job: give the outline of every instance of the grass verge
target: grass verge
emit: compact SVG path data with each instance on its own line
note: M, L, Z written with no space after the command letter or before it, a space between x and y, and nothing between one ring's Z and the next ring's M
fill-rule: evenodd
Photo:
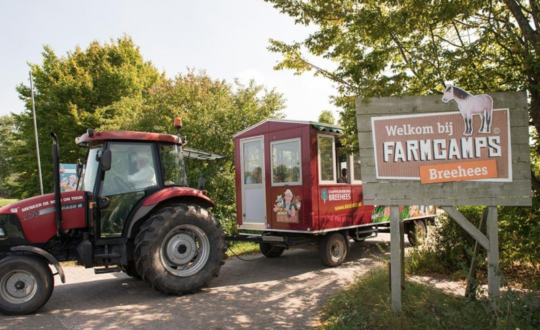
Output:
M540 325L540 318L537 311L532 310L524 317L505 309L497 315L491 311L489 303L485 301L469 302L461 297L446 295L441 291L413 282L407 282L406 289L402 293L402 312L400 316L396 316L392 311L391 294L389 287L388 273L384 268L372 271L360 278L347 290L342 292L328 302L322 312L322 322L321 329L484 329L537 329Z
M0 198L0 207L2 207L6 205L8 205L17 201L17 199L4 199Z
M239 256L244 255L249 255L256 254L260 253L259 244L250 242L228 242L227 244L229 248L226 253L228 257L233 257L235 254Z

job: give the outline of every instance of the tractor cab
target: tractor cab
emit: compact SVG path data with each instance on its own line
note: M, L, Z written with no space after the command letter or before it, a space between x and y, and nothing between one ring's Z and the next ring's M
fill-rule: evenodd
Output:
M130 229L125 226L135 214L143 200L160 191L162 196L166 190L169 198L177 192L186 192L203 200L210 206L214 203L203 194L204 186L199 189L192 189L188 187L187 177L184 158L203 160L214 160L224 157L221 155L183 147L182 138L177 136L161 134L137 132L99 132L95 133L90 131L77 139L78 146L90 148L86 158L86 168L79 188L97 197L97 208L96 213L99 226L96 226L96 237L101 239L122 237L126 239L132 234Z

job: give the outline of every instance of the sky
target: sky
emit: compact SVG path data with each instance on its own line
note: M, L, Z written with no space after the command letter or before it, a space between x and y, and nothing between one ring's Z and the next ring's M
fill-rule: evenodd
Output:
M51 0L47 1L29 0L1 0L0 8L0 116L10 113L19 113L25 108L15 89L21 83L29 85L29 63L42 64L43 45L50 45L57 55L63 57L78 46L85 50L91 42L96 40L103 44L126 34L131 36L144 58L169 77L186 72L188 68L203 70L214 79L224 79L231 84L236 77L246 84L250 78L270 89L274 88L287 99L285 112L286 119L316 121L322 110L331 110L338 119L338 109L330 104L330 96L336 93L332 82L322 77L314 77L312 72L297 76L290 70L276 71L272 69L281 58L280 54L271 53L267 49L270 38L287 42L300 41L306 38L315 28L295 25L293 18L280 13L269 4L259 0L155 0L151 1L127 0L106 1L102 0L83 1ZM328 67L332 63L326 63L321 59L311 59L317 64Z

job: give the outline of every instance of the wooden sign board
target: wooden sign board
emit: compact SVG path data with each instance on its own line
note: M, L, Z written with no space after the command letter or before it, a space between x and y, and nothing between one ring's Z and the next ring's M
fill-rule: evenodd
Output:
M493 109L463 116L456 101L443 102L443 96L396 97L374 98L368 100L356 99L356 107L364 199L366 204L381 205L494 205L523 206L531 205L530 163L527 101L525 92L493 93L477 96L476 101L491 102Z

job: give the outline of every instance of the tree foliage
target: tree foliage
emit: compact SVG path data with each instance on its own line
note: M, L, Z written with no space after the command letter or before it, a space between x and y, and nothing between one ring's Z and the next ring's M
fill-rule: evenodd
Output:
M12 170L14 161L13 157L11 157L11 152L15 146L20 143L14 138L16 132L15 121L14 117L10 115L0 116L0 150L3 152L0 152L0 194L5 193L17 185L16 178Z
M443 92L445 82L451 82L475 94L491 91L509 91L527 89L531 96L531 117L535 126L540 129L540 60L539 1L503 0L482 1L476 0L444 1L384 0L347 0L337 1L315 0L302 1L294 0L265 0L281 12L293 17L298 24L315 26L319 29L300 42L287 43L271 39L270 50L284 55L275 69L292 69L298 74L311 70L338 83L338 97L335 104L344 108L340 122L346 129L346 143L355 145L357 141L355 130L354 97L366 98L384 96L418 95L437 94ZM337 64L337 69L329 71L306 61L305 52L331 60Z
M42 168L44 179L45 192L52 192L52 154L50 132L55 132L59 138L62 162L73 163L85 153L74 144L74 138L84 133L87 128L100 128L104 123L122 119L127 113L115 110L111 105L123 99L135 99L144 97L150 88L161 79L161 75L151 63L144 60L137 47L129 37L125 36L104 45L93 41L85 51L78 47L64 57L58 57L50 46L44 47L42 64L30 64L35 83L35 103ZM17 87L21 99L26 103L26 109L23 113L14 115L17 131L14 135L14 139L20 142L9 155L18 160L13 163L13 171L19 174L21 185L15 192L20 198L39 194L39 180L35 147L31 97L31 91L29 86L22 84Z
M335 118L332 112L328 110L323 110L319 116L318 121L322 123L333 124L335 124Z
M237 81L233 84L211 78L204 71L198 72L191 70L186 74L177 76L173 79L164 79L153 87L145 99L135 100L126 98L114 104L115 110L130 113L130 117L125 117L121 120L110 121L102 127L105 129L145 131L167 133L175 133L173 122L175 116L181 117L183 122L182 135L187 137L189 147L221 153L227 157L225 159L211 162L187 161L187 167L190 186L195 187L201 174L206 174L206 189L218 206L213 212L223 221L228 224L228 231L236 230L230 224L235 223L234 156L233 135L238 132L267 118L283 118L280 112L284 107L284 97L273 90L268 90L252 81L247 85L243 85Z
M444 90L444 84L450 82L474 94L488 92L525 90L529 91L531 123L540 133L540 0L453 0L445 1L387 0L342 0L338 1L316 0L264 0L273 4L277 10L294 18L297 24L313 26L318 29L304 40L288 43L271 39L269 50L283 54L282 60L274 68L295 70L296 75L313 70L317 74L339 83L335 103L342 108L340 122L345 128L344 143L354 146L358 144L354 100L356 96L367 99L372 97L441 94ZM501 254L503 263L527 263L537 270L539 232L538 182L533 182L535 190L533 208L502 208L500 216ZM438 245L446 255L445 260L467 262L464 250L470 251L470 244L464 244L462 232L453 231L458 226L450 221ZM324 69L307 60L306 53L333 61L338 66L333 70ZM540 145L535 138L537 148L533 154L533 161L537 161L540 154ZM533 167L533 174L538 177L538 162Z
M5 181L7 177L9 177L11 173L10 169L11 165L12 159L9 155L9 150L13 145L14 139L15 123L14 118L10 115L0 116L0 148L3 152L0 153L0 183Z
M226 159L215 162L202 163L188 162L188 178L191 187L196 186L198 179L203 172L207 178L206 190L219 207L213 212L227 223L233 224L235 217L234 164L233 134L267 118L279 118L283 116L280 112L284 107L284 97L274 90L268 90L252 81L246 86L237 81L232 84L225 81L212 79L204 72L189 71L172 79L162 74L149 62L144 60L131 38L125 36L104 46L94 41L85 51L78 47L65 57L59 58L50 47L45 47L43 54L43 64L30 64L35 79L36 107L41 154L46 192L52 191L51 150L50 132L55 131L60 141L62 162L71 163L84 156L85 150L75 146L74 139L90 128L101 130L128 130L167 133L175 133L173 122L175 116L182 117L184 125L181 134L186 136L190 147L217 152L225 155ZM18 88L21 99L25 101L27 109L24 113L7 118L17 126L12 135L14 141L20 141L7 152L14 160L10 173L19 173L21 185L16 190L16 195L23 198L38 194L39 190L31 109L30 88L22 84Z

